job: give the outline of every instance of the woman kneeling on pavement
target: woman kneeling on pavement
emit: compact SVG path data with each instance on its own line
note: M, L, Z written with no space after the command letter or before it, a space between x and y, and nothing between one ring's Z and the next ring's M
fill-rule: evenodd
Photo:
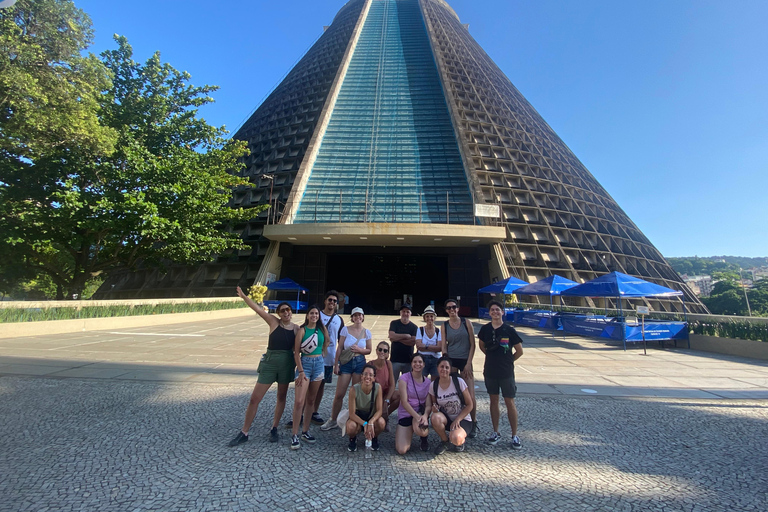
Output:
M453 445L455 451L463 451L467 433L472 427L472 422L469 414L473 407L473 401L466 382L456 374L451 373L451 359L445 356L438 361L438 372L439 378L429 388L429 395L426 406L432 410L431 419L433 428L440 438L441 442L435 448L434 453L438 455L444 453L449 445Z
M411 358L411 372L402 374L398 382L398 389L400 397L400 404L398 410L398 424L396 432L396 450L401 455L407 453L410 448L414 432L421 438L421 450L426 452L429 448L428 437L428 428L429 424L427 404L431 381L423 375L424 363L424 356L416 352Z
M279 438L277 431L277 426L284 411L289 384L294 375L295 364L294 357L294 341L298 326L292 322L292 307L286 302L281 302L277 307L278 318L268 313L243 292L241 288L237 287L237 295L269 325L268 348L259 367L258 379L250 398L246 411L244 425L235 438L230 441L229 446L236 446L248 441L249 437L248 432L257 413L259 405L266 393L274 382L278 384L276 401L272 426L269 436L270 442L277 442Z
M295 351L294 355L297 369L295 376L295 396L293 414L291 449L300 449L300 440L298 431L302 416L310 418L314 408L314 402L325 373L323 356L327 351L330 340L327 330L320 320L320 309L314 305L307 310L305 321L300 327L295 337ZM313 444L316 440L309 432L309 421L301 435L301 441Z
M346 432L349 437L348 451L353 452L357 450L357 436L362 430L366 439L371 441L371 448L375 451L379 450L378 436L383 430L386 422L382 416L383 404L383 399L380 385L375 381L376 369L371 363L366 363L363 368L360 382L352 386L349 392L349 417L346 423Z

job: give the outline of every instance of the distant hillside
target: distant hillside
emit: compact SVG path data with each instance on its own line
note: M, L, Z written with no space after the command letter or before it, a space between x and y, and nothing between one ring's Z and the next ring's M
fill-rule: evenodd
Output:
M667 260L675 271L680 274L697 275L712 275L713 272L736 271L740 268L745 269L768 266L768 257L754 257L756 258L733 256L722 256L700 257L687 257L667 258Z

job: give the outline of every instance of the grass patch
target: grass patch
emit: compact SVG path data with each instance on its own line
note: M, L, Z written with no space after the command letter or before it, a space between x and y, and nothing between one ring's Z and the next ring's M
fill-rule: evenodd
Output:
M0 309L0 323L28 322L96 318L135 316L212 311L230 309L240 309L248 306L243 301L225 301L213 302L143 305L134 305L85 306L79 309L75 307L29 308L16 308Z

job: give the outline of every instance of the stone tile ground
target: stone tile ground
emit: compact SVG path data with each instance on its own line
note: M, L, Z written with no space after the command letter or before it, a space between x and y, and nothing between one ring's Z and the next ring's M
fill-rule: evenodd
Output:
M763 400L708 400L643 397L628 398L555 395L524 395L519 400L523 451L510 450L508 427L501 429L506 442L491 448L479 438L470 442L465 453L446 453L438 457L416 451L398 457L391 435L382 435L382 450L366 460L362 451L348 453L338 430L326 433L313 428L319 442L292 453L288 445L288 432L281 429L281 443L271 444L265 439L276 395L269 391L253 426L251 441L234 449L225 446L241 423L250 388L243 385L14 376L0 378L0 511L277 510L374 510L679 511L765 511L768 507L768 411ZM489 433L488 396L477 394L482 433Z

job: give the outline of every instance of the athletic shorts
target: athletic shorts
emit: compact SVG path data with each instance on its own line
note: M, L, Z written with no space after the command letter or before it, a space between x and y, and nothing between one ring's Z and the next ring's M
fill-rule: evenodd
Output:
M451 362L451 366L454 368L457 368L459 372L463 372L468 361L468 359L467 358L459 359L454 358L450 358Z
M302 366L306 378L311 382L324 380L324 362L321 355L315 356L308 356L302 355L301 358ZM295 374L295 378L298 378L298 370Z
M485 377L485 385L488 395L499 395L500 390L503 398L515 398L516 394L516 385L514 375L507 378L499 379Z
M424 361L424 367L422 371L422 375L428 375L431 377L435 377L438 375L437 370L437 364L438 358L431 355L422 354L422 358Z
M293 351L285 350L268 350L259 366L258 383L270 385L276 382L279 384L288 384L294 380L295 364L294 355Z
M348 362L340 365L339 372L341 374L362 374L363 368L366 363L365 356L361 355L357 355Z

